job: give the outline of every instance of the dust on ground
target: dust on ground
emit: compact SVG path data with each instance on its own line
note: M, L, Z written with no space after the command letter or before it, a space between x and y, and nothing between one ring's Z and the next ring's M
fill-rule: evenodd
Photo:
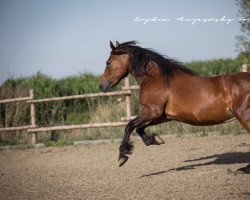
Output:
M229 135L225 136L189 137L180 138L175 136L163 136L166 144L158 146L145 146L140 139L134 137L135 143L135 148L133 154L129 156L128 162L120 168L117 165L119 143L79 146L68 146L57 148L48 147L39 149L15 150L5 150L0 152L0 199L151 199L246 199L250 199L250 174L246 174L234 175L236 170L247 165L250 161L250 135L244 134L237 136Z

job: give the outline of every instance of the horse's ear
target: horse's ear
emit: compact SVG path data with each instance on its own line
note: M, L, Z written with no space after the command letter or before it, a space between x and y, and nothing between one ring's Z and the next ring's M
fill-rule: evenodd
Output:
M116 43L115 47L117 48L120 44L117 40Z
M113 43L112 42L111 40L110 42L110 46L112 50L115 50L115 47Z

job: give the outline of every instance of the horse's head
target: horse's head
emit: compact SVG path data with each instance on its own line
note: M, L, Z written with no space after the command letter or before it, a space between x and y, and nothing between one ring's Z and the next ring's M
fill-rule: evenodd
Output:
M119 42L116 42L116 43L115 47L112 42L110 42L110 46L112 51L107 61L106 62L106 67L104 72L100 79L100 88L103 92L107 92L112 90L120 81L122 79L127 76L130 70L129 57L129 52L126 51L122 49L119 49Z

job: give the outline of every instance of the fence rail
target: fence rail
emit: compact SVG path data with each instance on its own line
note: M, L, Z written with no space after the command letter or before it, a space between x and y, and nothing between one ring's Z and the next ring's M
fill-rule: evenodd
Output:
M30 125L21 126L17 127L8 127L0 128L0 132L7 132L12 131L27 130L27 132L31 133L31 143L35 145L37 138L37 132L42 132L60 130L82 129L89 128L112 127L122 126L126 125L129 121L136 117L131 115L131 95L133 92L133 90L138 90L140 86L131 86L129 82L129 78L127 76L125 79L125 86L122 87L122 91L103 93L96 93L90 94L76 95L60 97L49 98L37 99L34 98L34 91L30 90L28 97L24 97L9 99L0 100L0 104L4 104L21 102L25 102L30 104L30 114L31 118ZM56 101L76 99L81 99L99 97L106 97L108 96L125 96L126 116L121 118L121 121L116 122L98 123L87 124L69 125L62 126L44 127L37 127L36 124L35 105L38 103ZM243 63L241 71L246 73L248 70L248 65Z
M127 124L127 122L126 121L122 122L123 121L119 122L113 122L101 123L85 124L73 125L59 126L49 127L31 128L27 129L28 132L42 132L58 130L65 130L78 129L95 128L108 127L112 127L123 126Z
M22 102L25 101L23 102L27 101L26 102L30 100L32 100L32 98L30 97L22 97L20 98L8 99L0 100L0 104L4 104L18 102Z
M126 95L130 95L133 93L130 91L120 91L116 92L100 93L88 94L80 95L76 95L60 97L48 98L33 100L28 100L27 103L39 103L44 102L59 101L66 100L77 99L81 99L97 97L114 96Z

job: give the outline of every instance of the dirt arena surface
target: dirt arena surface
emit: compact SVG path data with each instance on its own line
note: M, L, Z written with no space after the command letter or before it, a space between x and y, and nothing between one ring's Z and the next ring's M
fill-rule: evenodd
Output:
M76 146L68 146L56 148L46 147L48 148L20 150L4 150L0 152L0 199L203 199L250 199L250 175L243 174L235 175L234 173L238 168L246 166L250 161L250 135L245 134L237 136L230 135L226 136L209 136L205 137L185 136L183 139L175 136L163 136L166 144L158 146L151 146L147 147L137 138L133 137L135 148L127 163L119 169L117 161L119 143L107 144Z

